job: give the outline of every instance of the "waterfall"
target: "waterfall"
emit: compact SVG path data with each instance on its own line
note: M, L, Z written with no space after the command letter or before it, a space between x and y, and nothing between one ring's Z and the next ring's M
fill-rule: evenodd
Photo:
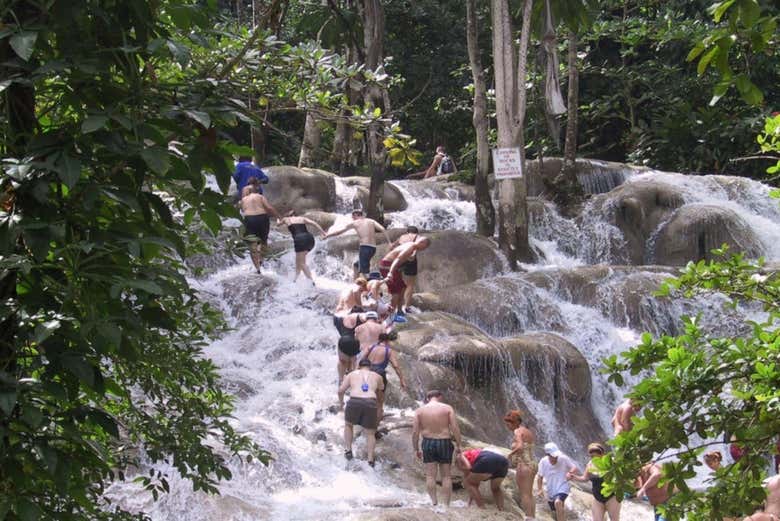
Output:
M292 283L294 252L265 261L262 277L255 274L247 258L190 281L196 290L224 312L232 330L206 347L205 354L218 365L226 388L236 396L235 426L273 454L271 465L231 462L232 480L220 485L221 497L194 493L173 467L157 463L153 467L167 474L172 491L156 502L131 481L114 484L105 495L120 507L148 512L154 520L319 520L387 506L425 506L430 503L418 474L391 466L390 455L401 448L377 444L377 469L370 469L363 460L345 464L342 441L343 416L336 408L336 335L328 311L348 279L345 258L328 254L318 243L308 259L315 276L316 289L304 278ZM600 372L602 359L637 345L642 331L676 334L681 315L702 313L705 326L733 333L754 310L723 311L720 299L669 302L653 298L650 290L675 270L646 267L590 266L597 263L624 264L625 239L602 206L590 201L579 219L563 217L552 203L541 202L530 215L531 242L545 257L539 264L523 266L525 273L500 274L472 283L473 292L462 295L461 317L500 341L522 334L555 333L576 347L587 363L592 384L589 405L601 429L609 434L611 415L626 389L617 388ZM623 176L623 185L649 180L671 184L682 192L686 204L703 203L723 205L737 213L761 240L769 259L780 260L780 212L776 200L767 199L768 188L755 181L725 177L691 177L653 171ZM556 413L556 405L539 397L551 390L535 388L529 382L550 380L563 369L552 363L539 368L512 361L506 351L500 351L498 366L485 359L468 368L466 358L446 362L494 383L510 404L520 401L535 420L538 444L553 440L583 463L583 435ZM406 211L387 214L394 228L416 225L424 230L475 230L474 202L461 199L457 191L406 181L393 181L408 203ZM353 207L358 191L336 180L337 209L347 214ZM408 418L417 403L407 400L402 407L388 409L395 419ZM358 458L364 460L364 439L358 436L354 449ZM270 242L290 240L274 231ZM478 289L490 296L480 306ZM426 389L415 388L411 394L419 398ZM444 335L438 341L445 349L448 340ZM137 471L149 473L148 462ZM446 304L456 306L454 297Z

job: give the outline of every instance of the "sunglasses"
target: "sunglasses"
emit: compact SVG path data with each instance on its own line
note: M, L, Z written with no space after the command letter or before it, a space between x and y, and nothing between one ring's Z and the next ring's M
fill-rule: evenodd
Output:
M593 451L589 451L588 454L592 456L594 455L598 455L599 456L603 455L603 453L602 451L594 450Z

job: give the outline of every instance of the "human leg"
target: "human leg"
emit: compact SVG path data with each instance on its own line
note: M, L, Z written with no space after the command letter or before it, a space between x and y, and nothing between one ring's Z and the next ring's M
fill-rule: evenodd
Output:
M297 280L298 275L303 271L305 264L306 252L296 252L295 257L295 275L294 280Z
M249 243L249 251L251 260L257 272L260 272L261 262L262 262L262 258L258 242L254 241Z
M501 487L504 477L498 477L490 480L490 486L492 495L495 503L499 511L504 511L504 498L503 491Z
M366 427L365 431L367 452L367 459L370 463L375 461L375 454L376 438L375 434L377 429L367 429Z
M616 497L611 497L607 502L605 506L609 516L609 521L620 521L621 502L618 501Z
M476 503L479 508L484 508L484 504L479 489L479 484L485 479L489 479L489 475L481 473L476 473L472 472L464 479L463 484L469 494L471 499Z
M437 470L438 464L434 462L434 463L424 463L426 478L426 488L429 495L432 501L433 505L438 505L436 483Z
M591 511L592 509L592 521L604 521L605 514L606 510L606 505L594 498L592 501Z
M307 257L308 251L306 252L302 252L302 255L301 268L305 276L308 277L313 283L313 277L310 269L307 264Z
M338 378L339 385L340 385L345 375L348 371L351 365L350 362L350 357L339 351L338 354L338 362L337 366Z
M411 301L413 294L417 276L415 275L405 275L403 276L406 287L403 298L403 303L404 309L409 307L411 305Z
M449 506L451 501L452 491L451 463L445 464L441 463L439 467L442 480L442 494L445 506Z
M347 459L352 459L352 453L353 431L353 426L351 423L345 422L344 434L345 444L345 455Z
M517 468L515 477L520 496L521 506L526 516L531 518L535 518L536 510L536 503L533 494L533 482L536 472L527 465L520 463Z
M567 496L566 494L559 494L555 496L554 503L556 521L565 521L565 508L564 503Z

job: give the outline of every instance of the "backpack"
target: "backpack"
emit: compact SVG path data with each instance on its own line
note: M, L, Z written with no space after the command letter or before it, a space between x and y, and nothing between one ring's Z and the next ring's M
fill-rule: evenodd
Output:
M455 169L454 164L452 160L448 155L444 155L441 162L439 166L439 172L442 174L446 174L453 173Z

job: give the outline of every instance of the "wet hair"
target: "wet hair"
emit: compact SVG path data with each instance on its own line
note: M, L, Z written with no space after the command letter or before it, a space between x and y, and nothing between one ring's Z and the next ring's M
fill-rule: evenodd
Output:
M284 215L287 217L291 217L296 215L296 211L295 210L291 210Z
M414 242L417 244L424 244L425 246L426 247L430 246L431 242L432 242L430 238L426 237L422 236L424 237L418 237Z
M419 234L419 231L417 227L415 226L408 226L406 230L407 233L415 234Z
M437 390L430 390L426 395L426 401L430 401L433 398L441 398L443 397L443 393L441 391Z
M720 462L722 461L722 455L720 451L714 450L716 451L711 451L704 454L704 461L714 461L716 460Z
M587 452L590 454L592 452L598 452L602 455L606 453L606 448L600 443L595 442L590 444L589 444L587 448Z
M367 358L363 358L359 361L358 366L358 367L362 367L371 366L371 361Z
M362 306L356 305L350 310L350 313L362 313L364 312L364 308Z
M256 177L253 176L248 179L247 184L250 185L255 186L259 186L260 184L260 180Z
M238 161L241 162L250 162L254 159L250 156L249 156L241 155L243 156L239 156Z
M392 341L398 340L397 339L398 334L394 331L391 331L387 333L381 333L378 338L379 342Z
M352 215L353 217L357 216L361 216L363 215L363 211L359 209L356 209L352 211Z
M502 418L505 422L514 424L519 425L522 423L522 412L518 410L511 410Z
M366 287L368 281L363 277L362 276L357 278L356 277L355 282L356 284L362 287Z

